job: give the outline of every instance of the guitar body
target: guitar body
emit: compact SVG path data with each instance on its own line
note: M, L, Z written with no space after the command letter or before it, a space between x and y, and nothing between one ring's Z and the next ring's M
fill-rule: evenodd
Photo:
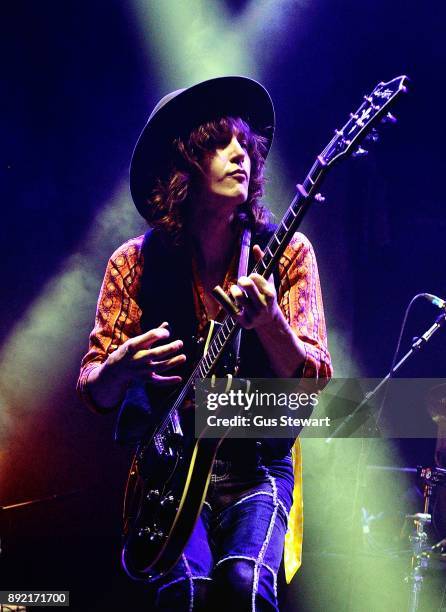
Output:
M123 566L128 575L134 579L153 580L166 573L176 564L191 534L201 510L207 491L214 458L221 440L217 439L179 439L176 435L174 444L168 443L161 449L152 441L140 449L135 455L129 475L126 489L124 511L124 541L122 555Z
M222 439L194 438L194 408L191 401L186 400L186 404L172 412L167 404L160 412L171 415L167 421L155 429L138 447L132 462L125 491L122 563L126 572L131 578L151 581L168 572L177 562L194 528L207 493L213 462ZM220 325L212 320L205 346L205 353L210 340ZM227 357L222 365L222 369L227 372L231 367L232 353L228 351Z

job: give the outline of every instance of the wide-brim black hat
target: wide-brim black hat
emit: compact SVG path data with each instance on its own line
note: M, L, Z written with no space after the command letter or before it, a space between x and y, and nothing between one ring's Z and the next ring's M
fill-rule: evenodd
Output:
M208 80L185 89L177 90L166 95L156 105L139 137L132 156L130 168L130 188L132 197L137 208L143 217L147 217L147 199L155 186L155 180L164 170L171 154L171 143L176 137L186 136L196 127L207 121L224 116L242 117L254 131L267 139L267 153L270 148L274 132L275 119L273 103L266 89L255 80L240 76L227 76Z

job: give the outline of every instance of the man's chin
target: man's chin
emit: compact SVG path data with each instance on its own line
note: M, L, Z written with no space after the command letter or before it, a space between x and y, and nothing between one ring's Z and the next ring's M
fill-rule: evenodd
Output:
M247 194L244 192L238 192L240 193L221 194L219 198L221 206L227 206L228 208L232 208L236 209L239 206L245 203L247 199Z

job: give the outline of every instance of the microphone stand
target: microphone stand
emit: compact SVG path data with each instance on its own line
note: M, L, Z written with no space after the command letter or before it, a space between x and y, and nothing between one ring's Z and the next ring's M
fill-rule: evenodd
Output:
M372 391L366 393L364 398L354 411L349 414L329 437L325 441L328 445L333 439L343 437L342 433L349 429L353 420L360 412L371 398L373 398L375 395L409 358L412 354L421 349L430 339L437 330L445 323L446 317L446 311L437 317L433 325L421 336L414 340L409 351L403 357ZM357 429L357 427L352 429L351 433Z

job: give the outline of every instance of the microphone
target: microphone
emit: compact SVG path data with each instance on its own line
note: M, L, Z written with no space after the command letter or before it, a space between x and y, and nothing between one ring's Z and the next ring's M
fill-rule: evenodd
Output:
M439 308L442 309L446 310L446 301L435 295L427 293L422 293L421 296L423 297Z

